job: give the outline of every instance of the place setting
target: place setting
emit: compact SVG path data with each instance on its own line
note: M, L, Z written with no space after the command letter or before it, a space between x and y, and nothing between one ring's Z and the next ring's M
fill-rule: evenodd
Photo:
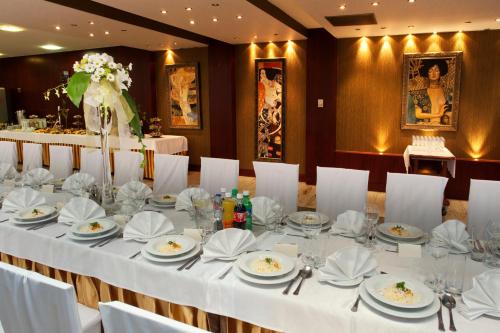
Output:
M428 235L421 229L415 226L410 225L406 224L392 223L383 223L376 226L375 234L376 238L383 242L388 243L392 245L396 245L400 243L408 244L419 245L425 244L428 240Z
M154 208L163 209L171 209L175 208L177 198L177 194L168 193L167 194L155 195L154 195L148 200L148 204Z
M58 218L59 214L56 208L52 206L46 205L41 205L37 206L31 206L14 213L11 222L18 226L26 226L29 228L26 230L35 230L43 227L48 224L52 223L56 223Z
M354 238L362 236L366 233L366 228L365 215L361 212L356 211L352 210L348 210L343 213L339 214L336 219L333 223L330 232L332 235L345 237L348 238Z
M289 227L295 230L299 231L303 231L304 226L316 224L319 219L320 223L320 227L321 231L325 231L331 229L332 223L327 215L321 213L306 211L299 211L289 214L287 217L287 223Z

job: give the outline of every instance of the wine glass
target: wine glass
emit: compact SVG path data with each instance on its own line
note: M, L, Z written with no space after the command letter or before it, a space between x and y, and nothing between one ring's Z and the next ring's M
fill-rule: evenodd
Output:
M301 222L301 229L307 238L306 243L306 248L302 257L302 260L306 266L307 265L314 266L313 242L318 239L317 238L321 231L322 224L321 219L318 213L314 212L306 212L302 215Z
M285 216L283 207L280 203L279 198L275 197L273 197L274 204L272 208L274 214L274 218L272 222L269 226L267 226L268 230L272 230L275 233L279 234L283 234L284 233L284 229L286 225Z
M365 208L365 224L367 229L366 240L364 246L371 249L375 247L375 236L376 228L379 218L380 211L377 205L368 204Z

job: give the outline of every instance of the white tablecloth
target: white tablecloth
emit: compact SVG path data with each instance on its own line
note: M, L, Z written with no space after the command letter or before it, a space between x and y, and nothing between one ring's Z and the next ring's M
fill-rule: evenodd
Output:
M189 271L177 271L178 264L155 264L147 261L140 256L132 260L127 258L144 245L133 241L116 240L101 248L90 249L88 245L76 243L65 237L58 239L53 237L70 229L66 225L55 224L35 231L29 231L4 221L0 226L0 252L39 262L48 266L98 278L110 284L178 304L194 306L205 311L243 320L259 326L286 332L356 332L405 333L438 332L436 315L422 320L410 320L396 319L377 313L362 302L357 313L349 311L357 295L357 288L338 288L318 281L316 271L313 277L305 282L299 296L291 295L282 295L283 285L263 287L247 284L231 273L222 280L217 278L231 263L216 261L204 263L199 262ZM422 278L430 268L429 258L417 259L399 258L397 254L385 251L381 245L376 253L380 270L405 277ZM500 321L486 317L473 321L468 321L455 311L455 323L460 333L494 332L499 326ZM305 239L297 237L265 233L258 237L259 249L269 249L277 242L290 242L297 243L301 252ZM178 232L193 225L186 213L167 209L166 214L173 221ZM486 269L482 264L468 260L466 268L466 289L470 287L472 278ZM354 243L352 239L333 237L327 241L327 254L336 250ZM443 311L444 322L448 325L448 311Z
M49 134L18 131L0 130L0 138L28 141L38 143L52 143L67 144L94 147L100 147L100 137L96 135L57 134ZM188 147L187 137L182 136L164 135L160 138L152 138L147 135L143 140L147 150L152 150L156 153L169 154L174 154L187 151ZM136 137L124 138L110 137L111 147L119 147L122 149L140 149L141 147L138 143Z
M453 158L447 161L447 167L452 177L455 178L456 162L455 156L446 148L435 148L420 146L414 146L410 145L406 147L403 155L406 172L408 172L410 165L410 155L430 156L434 157Z

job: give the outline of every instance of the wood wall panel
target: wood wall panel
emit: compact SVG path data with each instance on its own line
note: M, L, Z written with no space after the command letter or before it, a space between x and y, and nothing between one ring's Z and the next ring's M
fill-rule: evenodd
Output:
M255 133L256 117L255 94L255 58L265 58L286 57L286 90L285 141L285 163L300 163L300 173L305 173L305 135L306 71L306 41L294 41L289 43L285 42L236 45L236 117L237 139L237 157L240 161L240 169L253 169L252 162L255 158Z
M500 30L458 33L419 34L411 38L405 36L338 39L338 85L337 108L337 130L336 137L338 150L375 152L402 153L411 140L411 135L440 135L445 137L449 148L457 157L468 158L500 159L500 70ZM400 129L403 61L403 52L436 52L439 51L463 51L463 60L460 97L460 107L457 132L428 132Z
M187 137L190 160L190 165L200 165L200 156L210 156L210 125L209 82L208 51L207 47L201 48L195 48L181 49L165 52L156 52L155 57L156 95L157 107L157 114L162 120L162 132L166 134L177 135L181 135ZM172 129L167 126L167 115L169 102L168 85L168 79L165 66L168 64L192 63L195 62L199 64L200 81L199 84L201 102L202 122L202 129Z

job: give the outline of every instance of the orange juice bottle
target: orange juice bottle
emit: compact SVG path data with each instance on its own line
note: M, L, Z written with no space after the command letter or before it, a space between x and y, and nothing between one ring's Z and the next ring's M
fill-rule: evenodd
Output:
M233 227L233 214L234 212L235 202L233 198L232 200L231 193L227 192L225 194L225 198L222 205L223 209L223 225L224 229Z

